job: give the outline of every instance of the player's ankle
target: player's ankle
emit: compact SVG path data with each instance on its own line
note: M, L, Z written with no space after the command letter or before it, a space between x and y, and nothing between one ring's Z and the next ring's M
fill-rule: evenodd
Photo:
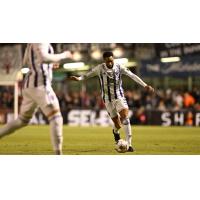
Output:
M56 150L55 153L55 155L62 155L62 153L63 155L62 150Z

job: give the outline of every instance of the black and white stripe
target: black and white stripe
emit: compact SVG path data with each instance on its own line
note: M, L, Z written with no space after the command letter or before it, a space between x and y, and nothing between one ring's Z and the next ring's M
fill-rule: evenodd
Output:
M43 79L43 83L45 87L47 84L47 80L43 66L43 64L41 64L41 68Z
M27 89L29 86L29 84L31 73L30 71L27 75L26 86Z
M111 102L111 98L110 85L110 79L107 75L107 83L108 97L110 102Z
M101 88L103 101L105 102L105 95L104 82L102 72L100 75L100 80L99 78L100 82L100 86Z
M48 53L50 54L54 53L52 52L50 47L49 46ZM48 71L50 69L50 65L48 63Z
M105 103L105 100L107 100L110 102L112 102L113 99L125 98L124 97L122 86L122 81L121 77L122 75L120 71L120 65L116 64L118 65L115 65L111 72L110 68L109 70L109 74L107 68L104 64L100 69L99 77L100 85L101 89L102 97Z
M122 82L122 77L120 65L118 65L119 69L119 90L121 97L125 96L123 95Z
M40 68L41 66L41 68L43 79L43 83L46 88L47 84L47 76L46 76L43 64L41 64ZM49 46L48 54L49 53L51 53L51 50ZM48 66L48 72L50 68L50 67L49 63Z
M37 87L38 85L38 73L36 69L34 57L34 52L32 47L31 50L31 60L33 69L35 73L34 80L34 87Z
M116 100L118 98L117 94L116 81L116 75L114 70L113 74L114 82L114 94Z

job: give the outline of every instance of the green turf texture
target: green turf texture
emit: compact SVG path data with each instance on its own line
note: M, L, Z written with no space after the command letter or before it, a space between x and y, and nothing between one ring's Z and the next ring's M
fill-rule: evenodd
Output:
M171 127L141 126L136 126L132 127L133 137L133 143L137 152L121 154L117 153L114 149L115 147L111 127L74 127L64 126L63 130L64 134L64 140L63 151L64 155L200 155L200 127ZM0 140L0 155L53 155L52 147L50 141L49 126L44 126L29 126L18 131L11 135ZM120 135L124 138L125 135L122 129Z

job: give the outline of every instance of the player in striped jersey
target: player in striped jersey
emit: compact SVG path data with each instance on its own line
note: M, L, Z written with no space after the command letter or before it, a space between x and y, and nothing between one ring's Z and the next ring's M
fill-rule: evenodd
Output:
M52 76L52 71L55 66L57 67L59 62L64 59L73 57L72 55L68 50L60 54L54 54L52 46L48 43L33 43L27 45L23 62L23 66L28 66L30 70L29 71L25 78L23 91L22 92L23 96L23 100L20 111L19 118L9 123L0 129L0 138L10 134L19 129L27 125L32 117L33 114L37 107L39 107L48 119L50 124L50 129L52 142L55 154L59 155L62 154L62 144L63 140L62 131L63 121L60 109L58 100L51 86Z
M82 81L91 77L98 76L100 81L102 97L109 115L114 123L113 132L116 143L120 140L120 135L119 130L123 124L126 135L126 140L129 146L128 151L133 153L134 149L132 146L132 134L130 122L128 115L129 109L125 98L124 93L122 86L122 75L128 76L133 80L145 88L148 92L154 92L154 89L141 80L139 77L134 74L128 69L114 62L113 52L105 52L103 55L104 63L101 64L93 68L87 73L81 77L71 76L69 80Z

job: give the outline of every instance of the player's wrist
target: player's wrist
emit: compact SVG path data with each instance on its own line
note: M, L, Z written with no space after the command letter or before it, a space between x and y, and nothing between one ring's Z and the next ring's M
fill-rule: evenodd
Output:
M79 76L81 77L78 77L79 82L80 81L84 80L84 76Z
M72 55L70 51L66 51L60 54L61 55L61 59L65 59L73 57L72 56Z

